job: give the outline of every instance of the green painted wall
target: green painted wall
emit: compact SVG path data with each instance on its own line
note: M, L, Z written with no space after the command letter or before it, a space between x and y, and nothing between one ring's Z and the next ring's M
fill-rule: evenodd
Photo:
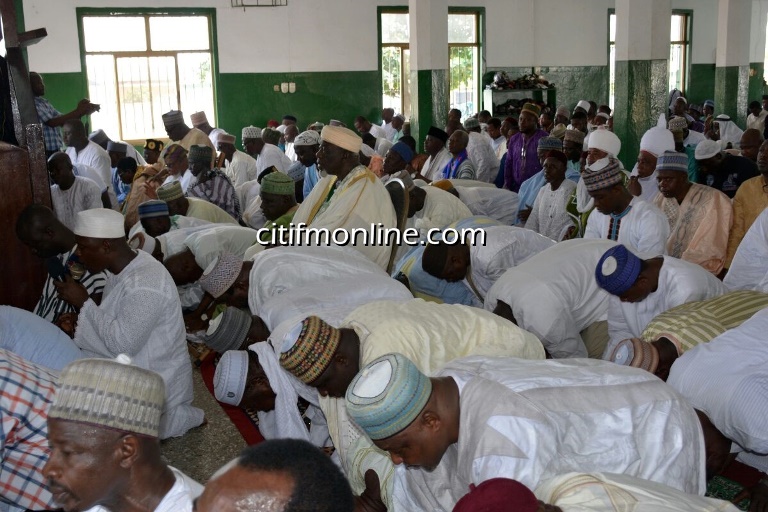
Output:
M749 88L749 66L728 66L726 67L717 67L715 71L715 114L724 113L728 115L740 126L744 126L746 122Z
M448 76L446 68L438 70L412 70L410 74L411 78L411 134L417 142L417 148L420 148L430 126L434 125L442 129L446 122L448 111Z
M766 94L766 88L764 78L764 69L765 67L763 62L754 62L750 64L750 73L754 72L754 75L749 77L748 98L749 101L761 101L763 94Z
M263 127L270 118L278 120L288 113L295 113L299 119L301 129L315 121L327 122L332 118L339 119L352 127L356 115L364 115L375 121L379 120L380 85L378 71L361 72L268 74L220 74L217 86L218 126L239 136L242 127L252 124ZM46 98L61 111L68 111L74 108L79 100L88 95L85 73L49 73L43 75L46 86ZM297 92L292 95L273 91L273 86L282 82L296 82Z
M659 114L667 111L668 85L668 60L633 60L633 61L616 61L615 85L614 131L623 142L619 157L626 168L631 169L638 155L640 140L645 131L656 124Z
M219 75L217 91L218 126L239 136L241 128L252 124L263 127L269 119L280 120L284 114L292 113L298 117L299 127L304 128L316 120L326 123L332 118L340 120L353 129L354 117L364 115L374 122L380 121L381 84L378 71L360 72L283 73L244 74L240 73L223 73ZM273 86L282 82L296 82L296 94L287 94L273 91Z
M715 63L710 64L692 64L690 68L689 83L686 96L689 102L701 105L706 99L714 99L715 79Z

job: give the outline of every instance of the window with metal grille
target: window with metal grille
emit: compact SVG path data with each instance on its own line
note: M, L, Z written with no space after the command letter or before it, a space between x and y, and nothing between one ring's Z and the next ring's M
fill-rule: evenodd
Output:
M213 81L213 62L211 36L211 20L208 15L167 13L127 14L105 14L81 15L81 34L86 68L89 100L101 105L101 110L91 116L93 129L101 128L112 138L136 143L147 138L165 138L166 134L162 121L162 113L176 109L184 111L186 116L197 111L205 111L212 124L215 119L215 105Z
M382 12L380 16L381 30L381 63L382 85L382 108L393 108L396 113L402 113L405 117L410 117L410 61L409 38L409 12Z
M669 90L678 89L685 95L687 84L691 46L692 11L673 11L671 21L670 44L670 57L668 62L669 82ZM615 60L616 62L615 51L616 16L612 10L609 13L609 107L614 108Z

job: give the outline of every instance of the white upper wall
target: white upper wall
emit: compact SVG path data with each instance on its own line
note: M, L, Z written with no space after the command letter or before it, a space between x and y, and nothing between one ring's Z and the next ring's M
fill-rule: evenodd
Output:
M343 71L378 70L377 6L406 6L408 0L290 0L288 6L271 8L231 8L229 0L161 0L153 3L159 7L216 8L219 70L224 73ZM615 0L447 0L449 6L485 7L486 12L485 25L486 29L485 64L488 68L546 66L592 66L607 65L608 9L614 8ZM46 27L49 34L45 40L29 49L30 68L46 73L81 71L76 13L76 7L147 7L147 0L23 0L26 28ZM693 63L714 63L717 39L718 0L672 0L672 9L693 9ZM750 43L751 60L763 61L764 38L753 34ZM768 0L755 0L753 12L762 14L762 22L753 19L753 27L765 27L765 19L768 14Z

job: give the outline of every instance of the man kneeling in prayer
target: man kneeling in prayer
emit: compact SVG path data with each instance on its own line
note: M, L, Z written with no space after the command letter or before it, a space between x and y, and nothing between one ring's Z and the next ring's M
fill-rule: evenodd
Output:
M648 372L588 359L530 361L508 358L469 357L450 362L431 379L402 354L387 354L367 364L347 388L346 404L349 415L378 448L387 451L398 466L395 476L393 500L408 511L451 510L471 485L498 477L514 478L532 489L547 479L571 471L603 471L626 474L662 483L688 493L703 494L705 487L705 441L695 410L670 388Z

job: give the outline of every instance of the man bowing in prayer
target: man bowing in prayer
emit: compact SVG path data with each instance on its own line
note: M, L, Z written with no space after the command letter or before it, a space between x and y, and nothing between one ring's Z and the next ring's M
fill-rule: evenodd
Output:
M318 153L318 166L329 175L320 180L295 213L293 220L294 226L303 223L312 228L325 228L332 232L339 229L350 231L354 229L370 230L373 223L386 230L396 226L395 214L390 197L380 180L367 168L359 163L359 154L363 140L349 129L335 126L325 126L321 134L321 144ZM374 245L363 240L357 242L351 237L353 247L374 262L383 268L387 266L391 250L390 245Z
M78 213L74 230L77 247L76 254L91 273L109 270L101 304L97 305L89 296L85 288L67 275L65 282L55 283L60 297L80 309L74 341L87 357L113 358L122 353L127 354L137 366L160 373L165 383L166 403L160 429L160 438L180 436L203 422L203 411L193 407L192 369L186 345L185 330L178 292L167 270L148 253L131 249L125 238L122 215L112 210L94 209Z

